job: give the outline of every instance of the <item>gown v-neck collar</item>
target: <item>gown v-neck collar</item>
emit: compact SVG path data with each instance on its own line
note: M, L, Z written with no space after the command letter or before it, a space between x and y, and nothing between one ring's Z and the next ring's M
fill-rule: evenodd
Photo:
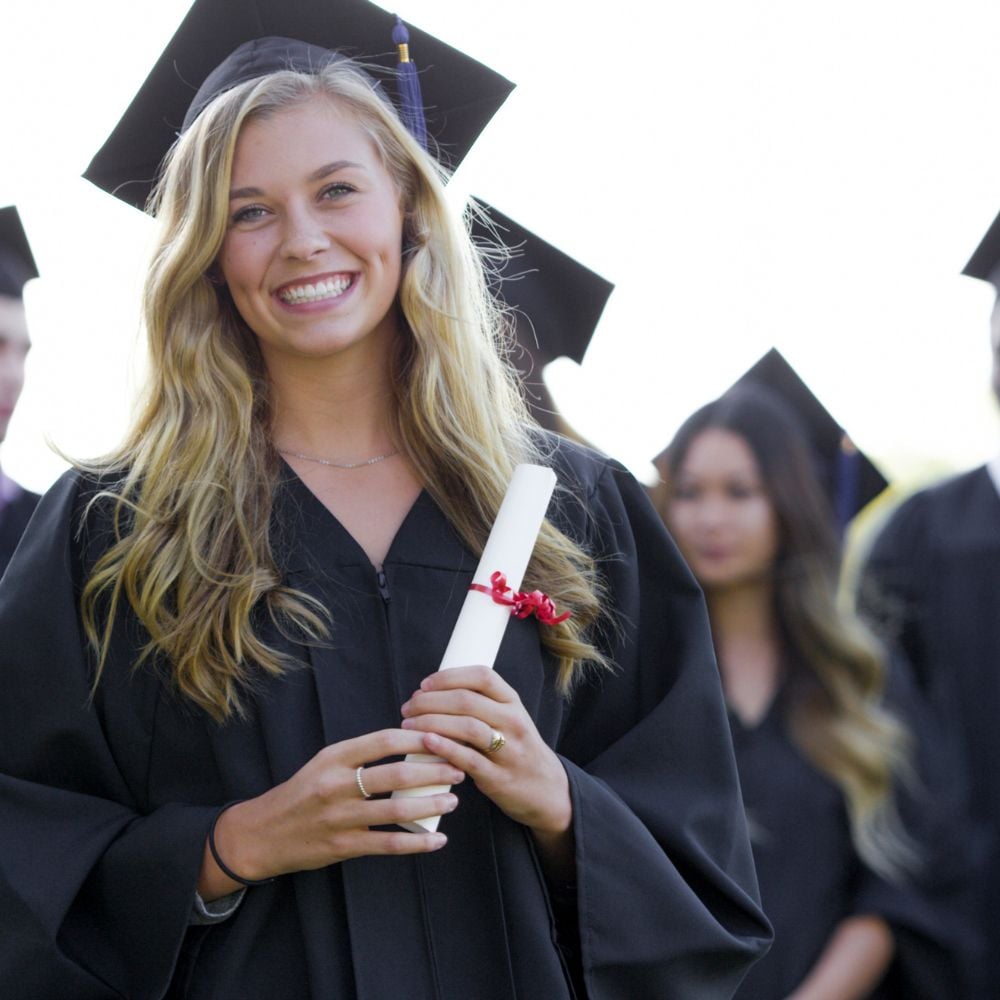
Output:
M749 720L742 716L727 699L725 704L732 729L749 735L764 730L773 724L782 722L787 702L788 675L783 670L779 675L774 691L761 713L754 718Z
M378 570L356 538L326 506L288 464L284 462L272 520L279 546L286 526L295 525L290 534L293 544L280 546L286 557L283 564L286 570L304 569L315 565L315 556L322 551L324 561L332 559L338 566L358 566L374 572ZM426 489L422 488L403 518L390 544L381 566L411 564L443 569L465 569L470 556L444 515Z

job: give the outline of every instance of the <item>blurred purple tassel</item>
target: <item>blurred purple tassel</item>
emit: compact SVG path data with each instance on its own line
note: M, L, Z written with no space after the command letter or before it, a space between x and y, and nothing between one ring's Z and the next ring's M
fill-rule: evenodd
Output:
M845 433L837 457L835 491L835 512L839 531L842 535L856 510L860 471L860 454Z
M409 57L409 33L401 19L397 16L392 38L399 51L399 62L397 66L397 80L402 120L407 129L423 148L427 149L427 137L423 103L416 65Z

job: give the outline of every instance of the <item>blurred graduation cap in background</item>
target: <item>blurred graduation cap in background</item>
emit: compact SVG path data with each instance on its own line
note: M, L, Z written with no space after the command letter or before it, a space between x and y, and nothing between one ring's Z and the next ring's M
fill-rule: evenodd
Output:
M185 126L188 110L197 111L214 96L242 82L292 64L297 68L315 68L317 63L344 56L357 57L370 72L379 74L380 85L395 76L405 98L418 77L431 149L448 166L456 168L515 85L484 65L417 28L402 26L394 15L364 0L196 0L120 121L83 174L88 180L137 208L143 209L166 153ZM191 107L200 87L208 81L207 92ZM259 42L230 59L236 49L248 42ZM409 126L405 99L400 113ZM408 46L401 50L400 43L408 38ZM413 62L399 62L406 54Z
M518 345L512 360L521 375L529 408L542 426L579 438L558 413L542 379L542 369L557 357L567 357L581 363L614 285L481 199L474 199L469 211L472 240L485 254L492 292L512 313ZM508 256L498 258L490 251L499 243L509 251Z
M856 448L845 430L831 415L778 350L772 348L733 385L730 391L746 385L757 386L770 392L786 405L795 415L818 460L818 470L821 482L830 499L839 528L843 530L855 515L887 487L888 482L874 464Z
M0 295L18 299L23 298L23 286L30 280L38 276L38 270L16 206L8 206L0 209Z
M989 282L1000 294L1000 214L994 220L963 269L962 274Z

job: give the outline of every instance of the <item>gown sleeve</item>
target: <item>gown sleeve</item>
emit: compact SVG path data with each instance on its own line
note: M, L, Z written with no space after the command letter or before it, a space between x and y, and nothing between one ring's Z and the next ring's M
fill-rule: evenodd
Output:
M716 1000L733 995L749 965L767 949L772 931L761 910L727 718L702 594L640 487L625 470L610 462L591 495L592 543L606 581L611 621L602 643L613 666L610 672L590 674L572 693L571 712L558 747L569 775L574 811L580 963L589 999L648 997Z
M190 919L206 833L217 807L170 804L155 808L143 802L145 790L126 778L123 764L130 747L108 743L98 703L91 696L92 667L78 619L80 479L70 472L46 495L0 587L0 884L0 983L17 985L17 1000L153 998L165 993Z

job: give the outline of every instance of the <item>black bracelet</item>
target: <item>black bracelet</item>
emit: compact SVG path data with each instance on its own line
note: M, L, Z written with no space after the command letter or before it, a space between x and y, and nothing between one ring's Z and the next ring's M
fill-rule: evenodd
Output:
M209 849L215 862L221 871L230 879L244 886L249 887L263 885L274 881L274 877L260 880L252 880L244 878L232 871L221 858L218 852L215 841L215 831L217 822L223 813L233 806L245 800L233 800L222 807L216 814L209 829L208 840Z

